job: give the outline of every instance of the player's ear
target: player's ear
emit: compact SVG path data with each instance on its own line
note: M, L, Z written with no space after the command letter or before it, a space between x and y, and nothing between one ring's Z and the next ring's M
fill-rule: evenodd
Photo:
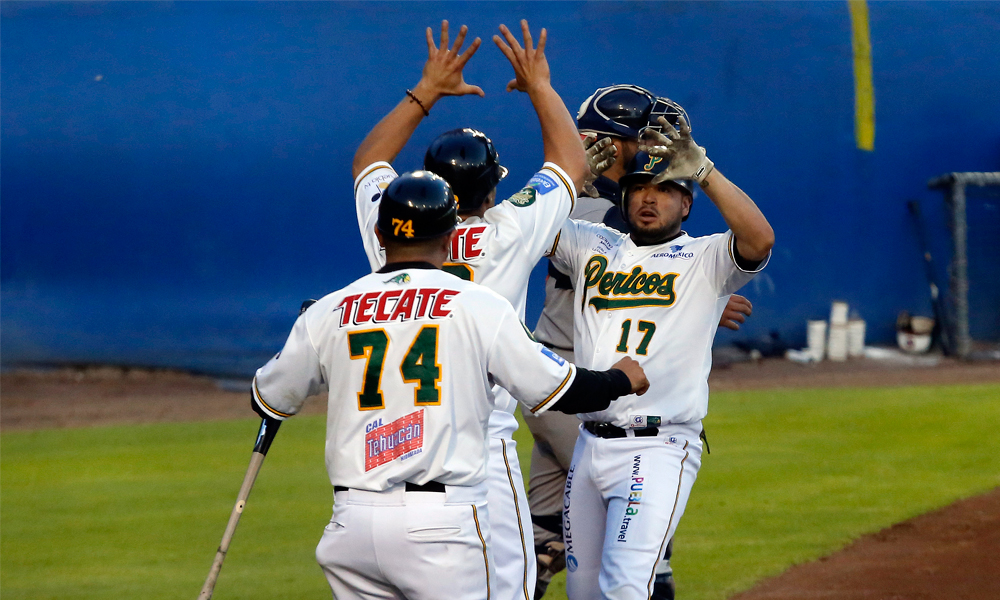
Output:
M385 249L385 244L381 233L376 225L375 227L374 225L374 231L380 247Z
M693 202L693 196L687 193L683 193L682 195L683 215L683 219L685 219L689 216Z

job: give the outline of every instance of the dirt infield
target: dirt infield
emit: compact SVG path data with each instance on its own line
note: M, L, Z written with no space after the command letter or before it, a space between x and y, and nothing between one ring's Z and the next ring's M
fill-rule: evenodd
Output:
M732 600L836 599L841 600L916 600L938 598L978 600L1000 597L1000 489L989 492L861 538L843 550L818 561L794 567ZM0 375L0 431L132 423L226 419L250 417L248 381L221 382L185 373L101 368L9 372ZM803 366L778 359L733 364L713 371L709 384L714 391L775 388L858 387L1000 382L1000 363L959 363L945 359L935 367L919 368L869 360ZM306 403L305 415L325 412L324 400L315 398Z
M965 500L861 538L839 552L815 562L795 566L778 576L761 582L752 590L736 596L731 600L983 600L1000 598L1000 487L987 494Z

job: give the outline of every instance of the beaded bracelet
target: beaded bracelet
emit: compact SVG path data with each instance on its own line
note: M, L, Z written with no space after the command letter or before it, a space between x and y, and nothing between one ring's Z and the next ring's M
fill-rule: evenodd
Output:
M414 94L410 89L406 89L406 93L421 109L425 115L425 116L429 116L429 112L422 103Z

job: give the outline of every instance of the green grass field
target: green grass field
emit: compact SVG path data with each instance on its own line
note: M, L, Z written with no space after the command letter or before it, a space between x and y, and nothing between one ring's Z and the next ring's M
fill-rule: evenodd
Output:
M711 446L676 538L674 564L680 598L721 599L795 563L826 555L863 534L1000 485L1000 441L994 433L1000 416L1000 384L940 387L761 391L714 394L706 425ZM14 599L195 598L207 573L248 462L258 420L3 433L0 443L0 597ZM330 515L332 496L323 465L324 421L319 417L303 417L284 423L250 498L216 588L215 599L330 598L329 590L314 559L313 550ZM519 432L519 450L526 470L531 438L524 427ZM558 580L548 598L559 599L562 593Z

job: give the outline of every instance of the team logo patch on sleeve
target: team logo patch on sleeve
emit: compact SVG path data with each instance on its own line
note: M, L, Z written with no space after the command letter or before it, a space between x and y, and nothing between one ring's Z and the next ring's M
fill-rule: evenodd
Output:
M375 427L366 433L365 440L365 472L398 458L406 459L422 452L423 435L424 431L423 420L424 410L418 410L385 425Z
M558 365L563 366L566 361L547 347L542 347L541 351L544 355L558 364Z
M539 172L534 175L528 182L527 186L536 190L539 194L543 195L559 187L555 180L546 174Z
M517 207L525 207L529 206L535 202L537 194L536 190L532 187L525 187L507 200Z

